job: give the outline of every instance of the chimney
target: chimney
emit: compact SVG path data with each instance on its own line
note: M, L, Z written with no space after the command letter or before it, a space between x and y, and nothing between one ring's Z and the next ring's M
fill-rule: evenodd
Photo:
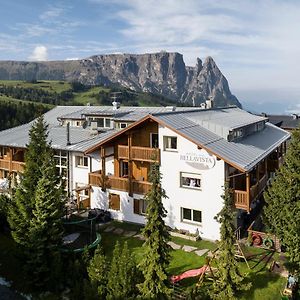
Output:
M209 109L213 108L213 101L211 95L207 101L206 99L206 108Z
M68 121L67 126L67 146L71 145L70 138L70 124Z

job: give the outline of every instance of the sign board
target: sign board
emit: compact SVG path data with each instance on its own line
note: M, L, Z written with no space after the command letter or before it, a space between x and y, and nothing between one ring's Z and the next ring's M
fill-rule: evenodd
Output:
M206 153L198 153L188 152L190 153L179 154L180 156L180 160L183 161L192 166L199 169L210 169L214 167L216 163L216 161L214 157Z

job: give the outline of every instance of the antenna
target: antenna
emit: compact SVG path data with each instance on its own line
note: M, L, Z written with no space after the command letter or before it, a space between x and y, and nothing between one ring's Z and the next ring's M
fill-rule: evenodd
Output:
M120 102L117 101L118 97L118 94L122 94L122 92L112 92L111 95L111 99L113 100L112 105L113 105L113 109L114 111L120 108Z

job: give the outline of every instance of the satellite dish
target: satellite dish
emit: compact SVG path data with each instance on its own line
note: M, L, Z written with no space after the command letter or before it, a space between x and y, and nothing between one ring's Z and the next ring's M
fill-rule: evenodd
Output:
M82 125L82 128L85 129L87 128L88 124L89 123L85 120Z

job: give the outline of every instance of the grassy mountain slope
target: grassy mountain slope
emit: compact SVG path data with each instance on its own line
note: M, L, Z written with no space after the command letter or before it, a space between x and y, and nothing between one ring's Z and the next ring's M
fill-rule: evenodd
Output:
M178 105L178 103L163 96L145 93L132 92L131 90L119 87L89 86L85 86L76 82L71 83L64 81L34 81L30 82L24 81L12 81L2 80L0 83L0 130L26 123L37 117L38 114L43 113L50 109L56 105L84 105L88 104L95 105L111 105L112 101L112 93L116 93L122 105L133 106L157 106Z

